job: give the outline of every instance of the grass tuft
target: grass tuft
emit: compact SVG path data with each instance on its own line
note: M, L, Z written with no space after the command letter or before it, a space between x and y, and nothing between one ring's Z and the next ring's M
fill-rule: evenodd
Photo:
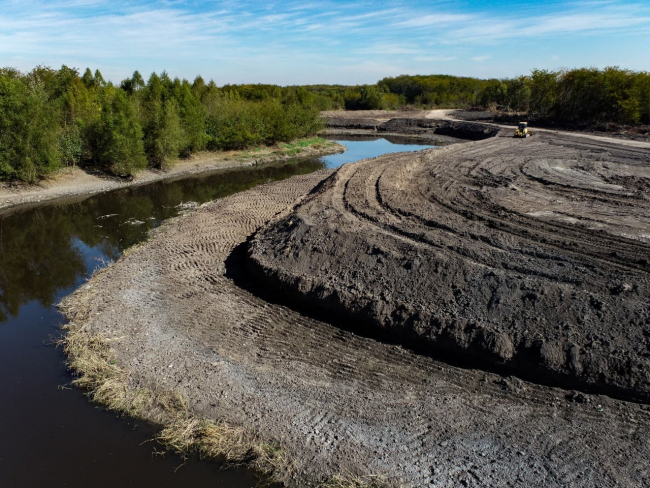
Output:
M178 394L166 391L155 391L130 386L130 375L119 367L110 343L115 340L86 330L85 325L89 322L90 314L88 304L97 291L90 285L86 285L58 305L70 321L63 328L67 334L57 342L67 356L67 364L76 376L72 383L85 390L91 400L111 410L159 424L163 427L156 440L167 449L185 457L195 454L204 459L225 461L226 466L243 466L254 470L262 476L261 485L278 483L295 485L295 466L280 445L263 439L257 434L239 426L232 425L226 422L201 419L192 414L186 401ZM389 486L379 477L350 477L336 476L319 486L322 488L383 488Z

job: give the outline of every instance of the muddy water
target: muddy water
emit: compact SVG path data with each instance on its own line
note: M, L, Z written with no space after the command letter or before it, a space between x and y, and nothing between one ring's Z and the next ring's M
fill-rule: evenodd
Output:
M190 202L202 203L250 188L255 185L390 152L421 149L428 146L397 144L381 139L340 141L349 148L348 152L316 160L301 161L259 168L236 170L119 190L75 201L59 202L0 217L0 487L110 487L130 485L144 487L253 487L257 480L250 472L233 470L221 471L219 465L190 459L179 469L182 462L177 456L156 454L156 444L148 441L156 434L152 426L116 416L90 404L79 390L67 386L72 379L65 368L63 354L51 344L62 322L54 304L85 281L94 270L118 258L124 249L144 239L149 230L185 210Z

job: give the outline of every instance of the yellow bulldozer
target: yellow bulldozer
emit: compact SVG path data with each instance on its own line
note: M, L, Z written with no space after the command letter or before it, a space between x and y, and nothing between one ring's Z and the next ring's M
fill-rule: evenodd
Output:
M515 132L514 137L519 138L526 138L531 136L532 132L528 130L528 126L527 122L520 122Z

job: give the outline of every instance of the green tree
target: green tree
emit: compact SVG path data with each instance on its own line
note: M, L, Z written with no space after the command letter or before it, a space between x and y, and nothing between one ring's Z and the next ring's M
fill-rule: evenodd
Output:
M138 70L135 70L131 78L131 83L135 91L142 89L145 85L144 79Z
M488 81L481 91L477 98L477 102L484 107L489 107L493 106L504 105L507 99L508 85L500 80L494 79Z
M360 96L360 104L364 109L371 110L376 110L382 108L382 97L383 93L380 88L375 85L370 85L364 86L360 89L361 98Z
M99 69L96 69L95 73L94 74L94 85L97 87L105 87L106 83Z
M552 116L554 111L558 93L558 78L556 73L548 70L533 70L529 78L529 85L531 94L530 99L530 109L533 114L543 117Z
M155 101L149 107L149 122L145 129L145 149L150 162L157 167L161 167L172 164L179 155L185 141L185 135L181 125L181 120L179 114L178 105L175 99L170 99L163 102Z
M178 112L180 117L183 130L184 140L182 144L181 151L182 155L187 155L193 152L205 149L208 139L206 132L206 110L198 97L194 93L188 82L184 82L179 86L175 88L174 96L178 105Z
M96 164L118 175L132 175L136 171L146 167L146 159L144 154L142 130L132 105L125 93L118 89L111 89L102 102L101 109L101 114L93 130L94 141L93 158Z
M84 84L87 88L91 88L95 86L95 80L91 71L89 67L87 67L82 77L82 80Z
M514 79L509 79L504 82L507 86L506 99L504 103L506 106L506 110L514 110L520 112L528 111L529 107L531 94L526 77L522 76Z
M49 102L44 83L35 77L23 80L10 74L1 74L0 79L0 178L5 179L18 178L25 181L34 182L40 177L59 168L60 162L58 112L56 106Z

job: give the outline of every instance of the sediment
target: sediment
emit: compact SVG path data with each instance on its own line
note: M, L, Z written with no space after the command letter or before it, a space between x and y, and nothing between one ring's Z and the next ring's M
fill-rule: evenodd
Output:
M261 439L275 442L293 462L289 485L310 487L339 473L352 476L374 474L398 486L643 486L650 483L650 407L594 393L612 391L646 400L648 348L648 152L562 137L537 137L520 141L499 137L422 152L386 156L258 187L199 207L196 211L173 220L65 300L76 334L101 337L134 391L174 391L196 418L223 420L257 432ZM565 380L592 387L592 393L563 389L521 379L527 369L552 378L547 383L559 385ZM452 364L448 356L476 357L473 369ZM494 373L497 366L521 377ZM423 355L408 349L419 342Z
M379 158L342 168L325 183L323 189L290 215L257 235L249 250L251 271L292 300L352 318L362 332L393 340L433 355L450 357L469 365L511 373L536 381L650 402L650 195L650 158L648 151L590 143L546 134L525 141L501 137L480 143Z
M422 117L413 117L407 118L401 117L385 120L374 118L354 118L331 115L325 119L329 130L360 130L377 132L378 135L383 133L417 135L442 136L465 140L481 140L493 137L499 132L499 128L473 122L463 121L427 119Z

